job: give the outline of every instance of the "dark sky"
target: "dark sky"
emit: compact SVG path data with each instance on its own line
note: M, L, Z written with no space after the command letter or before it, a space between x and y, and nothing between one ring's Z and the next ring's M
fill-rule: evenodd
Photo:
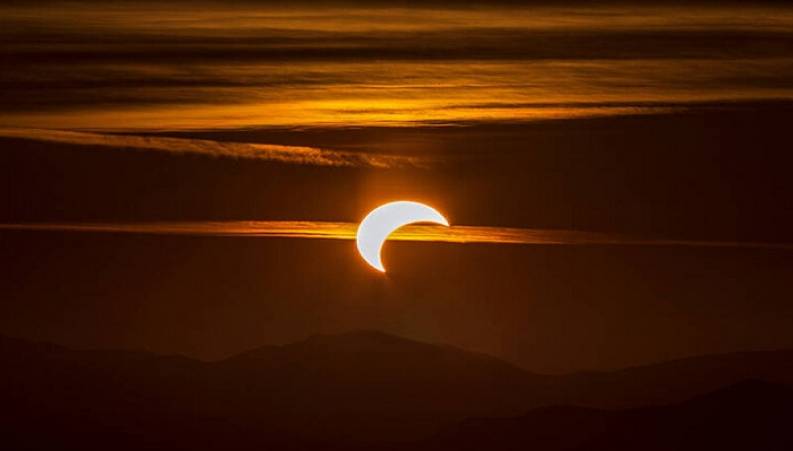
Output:
M780 6L549 6L410 9L356 6L282 9L254 3L196 5L76 2L57 10L20 5L3 7L0 81L0 223L262 220L357 221L381 202L401 198L423 200L443 212L453 224L593 231L659 239L793 243L789 142L793 111L793 10ZM793 346L793 253L789 250L660 246L539 246L392 242L385 247L386 276L365 267L351 241L93 234L87 233L0 231L0 333L80 347L121 347L216 358L261 345L296 340L315 333L375 329L487 352L540 372L606 369L706 353ZM265 158L214 156L228 142L312 147L337 151L427 159L429 165L384 168L286 163ZM185 149L177 145L139 151L140 146L51 141L43 129L202 140Z

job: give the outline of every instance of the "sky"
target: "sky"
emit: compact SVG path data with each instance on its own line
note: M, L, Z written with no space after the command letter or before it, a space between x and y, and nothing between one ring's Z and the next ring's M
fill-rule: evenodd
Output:
M0 333L80 347L130 348L216 359L259 346L298 340L314 334L369 328L489 353L538 372L605 370L706 353L793 347L790 279L793 274L793 212L788 129L793 117L793 9L781 3L498 3L461 6L443 2L395 7L377 2L281 6L268 2L72 2L0 5L0 96L0 271ZM404 230L385 246L386 276L373 271L358 257L351 239L357 223L374 207L398 198L425 202L443 212L453 226L449 230L422 226Z
M476 5L466 8L433 4L426 8L394 8L362 3L352 6L275 6L271 3L195 3L161 2L77 2L3 7L2 32L5 56L14 68L3 71L0 88L6 101L0 113L0 126L126 130L169 130L279 126L397 126L649 113L673 110L694 104L783 99L791 97L790 29L793 25L791 9L773 5L603 5L595 4L552 6Z

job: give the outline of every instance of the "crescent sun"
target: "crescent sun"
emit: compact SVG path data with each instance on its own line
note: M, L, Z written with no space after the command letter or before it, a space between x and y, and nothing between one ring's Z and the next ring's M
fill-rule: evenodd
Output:
M356 242L359 253L366 262L380 272L385 272L381 257L381 250L384 243L390 234L404 225L420 222L425 222L448 226L446 218L433 208L418 202L408 201L395 201L380 206L373 210L363 219L358 228L356 236Z

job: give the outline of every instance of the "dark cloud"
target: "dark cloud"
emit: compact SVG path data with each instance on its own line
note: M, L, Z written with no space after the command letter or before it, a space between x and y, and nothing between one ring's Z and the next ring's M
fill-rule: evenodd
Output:
M710 31L704 25L701 29L631 30L587 29L567 31L538 30L506 27L490 28L461 26L442 30L334 32L329 31L257 29L255 36L194 36L182 34L132 34L112 30L90 31L79 29L53 34L50 30L41 33L25 28L16 33L5 30L3 55L6 61L25 63L108 62L226 61L231 62L274 61L395 60L509 60L566 59L704 58L708 59L737 58L786 57L793 46L793 32L781 31L716 29ZM95 38L101 32L101 40Z

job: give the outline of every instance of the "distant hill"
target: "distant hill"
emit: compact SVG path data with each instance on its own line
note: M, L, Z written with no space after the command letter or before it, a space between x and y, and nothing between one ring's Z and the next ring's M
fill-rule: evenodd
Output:
M111 446L115 449L233 449L272 446L297 449L412 444L469 418L517 416L540 406L574 404L601 407L631 407L676 402L750 378L780 383L793 382L793 351L747 353L689 359L609 373L587 373L564 376L535 375L492 357L445 346L423 343L373 331L364 331L335 335L319 335L294 344L259 348L222 361L208 363L182 357L123 351L75 351L53 345L0 337L0 415L0 434L17 449L99 449Z
M451 450L480 450L484 449L509 450L653 451L658 450L747 450L780 451L793 449L793 389L787 386L755 381L745 381L682 403L665 406L612 411L577 407L548 407L536 409L525 415L513 418L467 420L414 449Z
M212 443L255 443L265 445L302 444L298 448L317 443L359 444L380 441L414 440L470 416L520 414L529 406L540 405L550 401L542 387L552 382L552 377L535 376L497 359L449 347L426 344L380 333L364 331L337 335L318 336L286 346L260 348L223 361L207 363L181 357L166 357L128 351L73 351L60 347L5 338L0 339L0 354L4 362L0 380L0 404L11 419L0 426L0 432L29 440L43 440L42 448L84 436L93 437L102 445L107 437L121 437L132 448L154 445L173 448L189 437L202 446Z
M567 403L596 407L621 408L678 402L749 379L755 379L785 385L793 385L793 350L742 352L694 357L635 367L609 372L577 373L558 377L556 387L563 391L554 394L558 399Z

